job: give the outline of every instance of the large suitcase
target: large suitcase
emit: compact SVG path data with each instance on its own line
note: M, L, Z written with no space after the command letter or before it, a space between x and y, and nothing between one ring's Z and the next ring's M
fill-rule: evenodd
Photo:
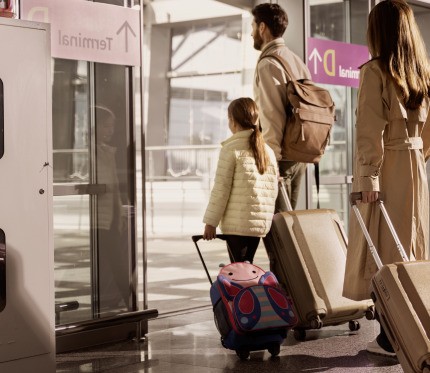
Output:
M347 237L339 217L334 210L324 209L288 211L275 214L270 232L263 240L270 260L270 268L293 301L299 321L294 330L294 337L298 340L305 340L307 329L317 329L326 326L348 323L351 331L358 330L361 324L356 320L365 316L369 319L374 319L374 306L371 300L357 302L342 296L344 275L346 259ZM289 200L284 187L282 189L284 199Z
M383 265L381 261L356 204L357 200L361 199L361 193L352 193L350 200L353 208L367 241L378 268L377 272L371 280L371 293L375 306L377 315L395 351L404 372L420 372L430 373L430 275L430 261L409 261L407 256L393 226L382 201L378 201L382 213L389 227L401 256L404 262Z
M280 346L286 338L288 329L295 325L297 318L292 307L292 303L280 286L272 272L266 272L259 267L247 262L232 263L221 268L216 280L212 280L197 242L203 237L199 235L192 238L210 283L211 283L210 296L213 308L215 324L221 336L221 344L228 349L235 350L237 355L242 359L247 359L251 351L268 350L274 357L280 353ZM217 238L225 239L224 235L217 235Z

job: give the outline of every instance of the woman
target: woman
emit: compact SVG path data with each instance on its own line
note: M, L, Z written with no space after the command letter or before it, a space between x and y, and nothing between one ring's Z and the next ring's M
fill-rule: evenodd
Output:
M250 98L245 97L233 100L228 107L229 128L234 135L223 142L219 157L214 185L203 221L206 225L204 231L203 238L209 240L216 238L216 228L220 222L221 231L226 234L231 262L248 261L252 263L261 237L265 236L269 231L272 221L278 189L277 182L277 163L274 153L264 141L258 125L258 113L256 103Z
M369 14L367 35L368 45L372 59L361 68L356 127L356 148L353 191L362 193L362 202L359 207L383 263L387 264L402 260L387 226L375 202L382 192L386 207L404 247L411 259L428 259L429 219L429 206L426 167L425 163L429 156L430 135L429 106L430 75L425 47L410 7L403 0L385 0L376 5ZM351 216L344 288L344 296L356 300L370 298L370 281L377 269L355 216ZM395 357L394 351L382 328L376 340L368 344L367 348L369 352Z

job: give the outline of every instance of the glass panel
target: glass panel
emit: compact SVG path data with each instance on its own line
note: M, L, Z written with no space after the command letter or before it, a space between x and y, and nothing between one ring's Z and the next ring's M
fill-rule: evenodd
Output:
M133 138L128 113L128 67L95 63L93 71L89 62L62 60L54 60L53 112L54 176L55 186L73 187L69 191L64 187L65 194L78 190L85 195L56 196L54 214L55 232L55 244L57 323L86 320L99 316L132 309L135 303L134 290L134 261L134 158L129 155L135 150L130 145ZM94 87L90 88L90 81L94 81ZM92 100L90 92L95 92ZM65 258L71 261L64 264ZM90 105L91 100L95 105ZM75 188L80 184L80 189Z
M311 30L311 37L345 42L347 38L347 31L346 22L347 22L345 9L346 5L345 2L334 1L321 4L320 5L318 0L310 0Z
M133 309L135 286L131 277L134 254L134 242L132 238L134 234L134 161L130 154L135 150L130 145L131 134L127 108L129 104L127 100L127 68L123 66L102 64L95 64L95 128L96 184L106 189L97 195L95 211L95 224L97 236L97 248L96 252L98 272L97 278L100 313L108 313Z
M88 195L72 196L54 196L54 243L56 300L56 323L61 324L91 319L92 313L91 273L92 275L91 258L90 199ZM90 182L91 166L90 162L89 119L88 104L89 100L88 67L88 62L56 59L53 62L54 71L53 92L53 154L54 186L64 185L73 187L77 184L86 184Z
M329 90L335 104L336 110L336 118L337 118L331 131L329 144L326 149L325 153L320 162L320 172L321 176L331 176L346 175L348 171L347 156L348 127L350 110L348 106L347 98L349 93L349 87L327 85L319 84Z
M346 179L347 176L352 174L353 136L355 120L356 95L358 90L349 87L330 85L324 85L330 91L336 106L336 115L337 119L331 133L330 143L320 163L321 186L320 191L320 207L339 208L338 212L343 215L343 220L347 226L348 206L343 204L346 200L349 192L346 181L343 187L339 184L339 177ZM317 0L310 0L311 27L311 37L332 40L357 44L366 45L366 30L368 10L368 0L363 0L326 2L322 4ZM314 186L313 199L313 207L316 207L316 191ZM336 181L330 181L330 177L337 177Z
M430 28L428 27L430 20L430 8L422 6L411 5L412 8L421 33L423 38L426 45L427 52L430 52ZM430 162L427 162L426 168L427 170L427 174L429 189L430 191Z
M346 183L344 184L329 184L320 186L320 200L321 208L328 208L336 210L345 227L348 228L349 210L349 187ZM316 202L316 188L314 188L314 195L313 197Z
M3 82L0 78L0 159L3 157L4 153L4 91Z
M6 305L6 242L5 235L4 231L0 229L0 312L3 311Z
M53 109L53 153L54 175L54 183L88 183L90 170L89 157L90 146L89 143L89 115L88 108L89 104L88 81L88 63L81 61L74 61L68 60L54 59Z
M430 52L430 28L428 27L430 20L430 9L429 7L414 5L410 4L410 5L414 12L415 17L427 49L427 52Z
M59 312L61 310L56 309L56 324L63 324L73 322L88 320L92 318L91 264L90 241L91 240L90 227L90 201L88 195L80 195L78 196L58 196L54 197L53 205L54 217L54 236L55 250L54 254L55 266L55 300L56 304L67 304L66 310ZM67 310L68 306L77 301L79 307L75 310Z
M168 145L214 144L218 144L229 136L229 132L226 112L228 103L233 97L237 97L239 93L241 81L241 74L224 74L226 75L206 76L200 76L185 78L176 78L171 80L170 119L169 124Z
M158 137L160 146L146 147L146 230L148 246L148 294L149 306L157 308L162 313L187 308L206 306L209 301L208 288L209 284L190 238L191 234L200 234L203 229L202 219L207 203L218 159L220 142L230 136L227 120L227 105L234 98L246 95L244 67L244 47L242 39L242 18L238 17L234 20L188 23L172 30L170 73L165 71L170 80L168 105L164 109L160 103L156 110L166 110L167 124L164 135ZM213 277L220 263L229 261L225 243L220 240L209 243L199 242ZM267 261L266 251L262 247L257 253L264 258L257 262L264 266ZM150 131L155 132L154 127L165 126L162 120L156 123L149 121ZM158 84L164 89L164 81Z
M241 50L241 39L242 25L241 18L237 20L215 24L211 23L197 26L179 28L173 29L171 69L178 74L191 72L195 75L209 72L236 71L240 71L242 67ZM220 56L228 56L228 58L220 58Z
M172 76L186 75L183 77L171 79L171 88L168 145L189 144L217 144L226 137L228 130L226 119L226 102L232 98L240 95L241 81L241 36L242 24L240 19L216 25L211 24L175 29L172 38ZM230 58L218 58L227 54Z

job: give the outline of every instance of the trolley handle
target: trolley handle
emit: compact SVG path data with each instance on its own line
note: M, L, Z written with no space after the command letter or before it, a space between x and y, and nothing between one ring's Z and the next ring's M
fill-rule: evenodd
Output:
M357 201L361 201L362 199L362 193L360 192L354 192L350 194L350 204L352 205L356 205ZM379 192L378 193L378 197L377 202L382 202L383 204L383 193Z
M361 192L355 192L350 194L350 202L352 206L354 212L358 220L360 226L363 232L368 243L369 249L377 265L379 270L383 265L371 238L367 228L359 210L357 205L357 201L361 201L362 197ZM404 262L410 261L402 245L395 229L393 225L386 209L383 201L383 197L381 193L379 194L377 202L387 224L393 237L396 244L398 250Z
M191 237L195 245L199 256L205 271L207 275L209 281L212 286L213 282L210 275L200 249L198 246L197 242L203 238L203 235L194 235ZM216 235L216 238L224 240L226 240L226 236L222 234L218 235Z
M200 240L203 239L203 235L193 235L192 238L193 242L196 243ZM216 237L218 239L226 240L226 235L222 234L217 234Z

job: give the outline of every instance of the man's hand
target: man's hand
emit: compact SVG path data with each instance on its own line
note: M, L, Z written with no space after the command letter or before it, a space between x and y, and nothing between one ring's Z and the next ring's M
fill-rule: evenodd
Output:
M210 225L206 224L205 227L203 235L203 239L206 240L211 240L216 238L216 227L214 227Z
M364 203L371 203L377 201L379 195L377 194L380 192L374 191L363 191L361 192L362 196L361 202Z

